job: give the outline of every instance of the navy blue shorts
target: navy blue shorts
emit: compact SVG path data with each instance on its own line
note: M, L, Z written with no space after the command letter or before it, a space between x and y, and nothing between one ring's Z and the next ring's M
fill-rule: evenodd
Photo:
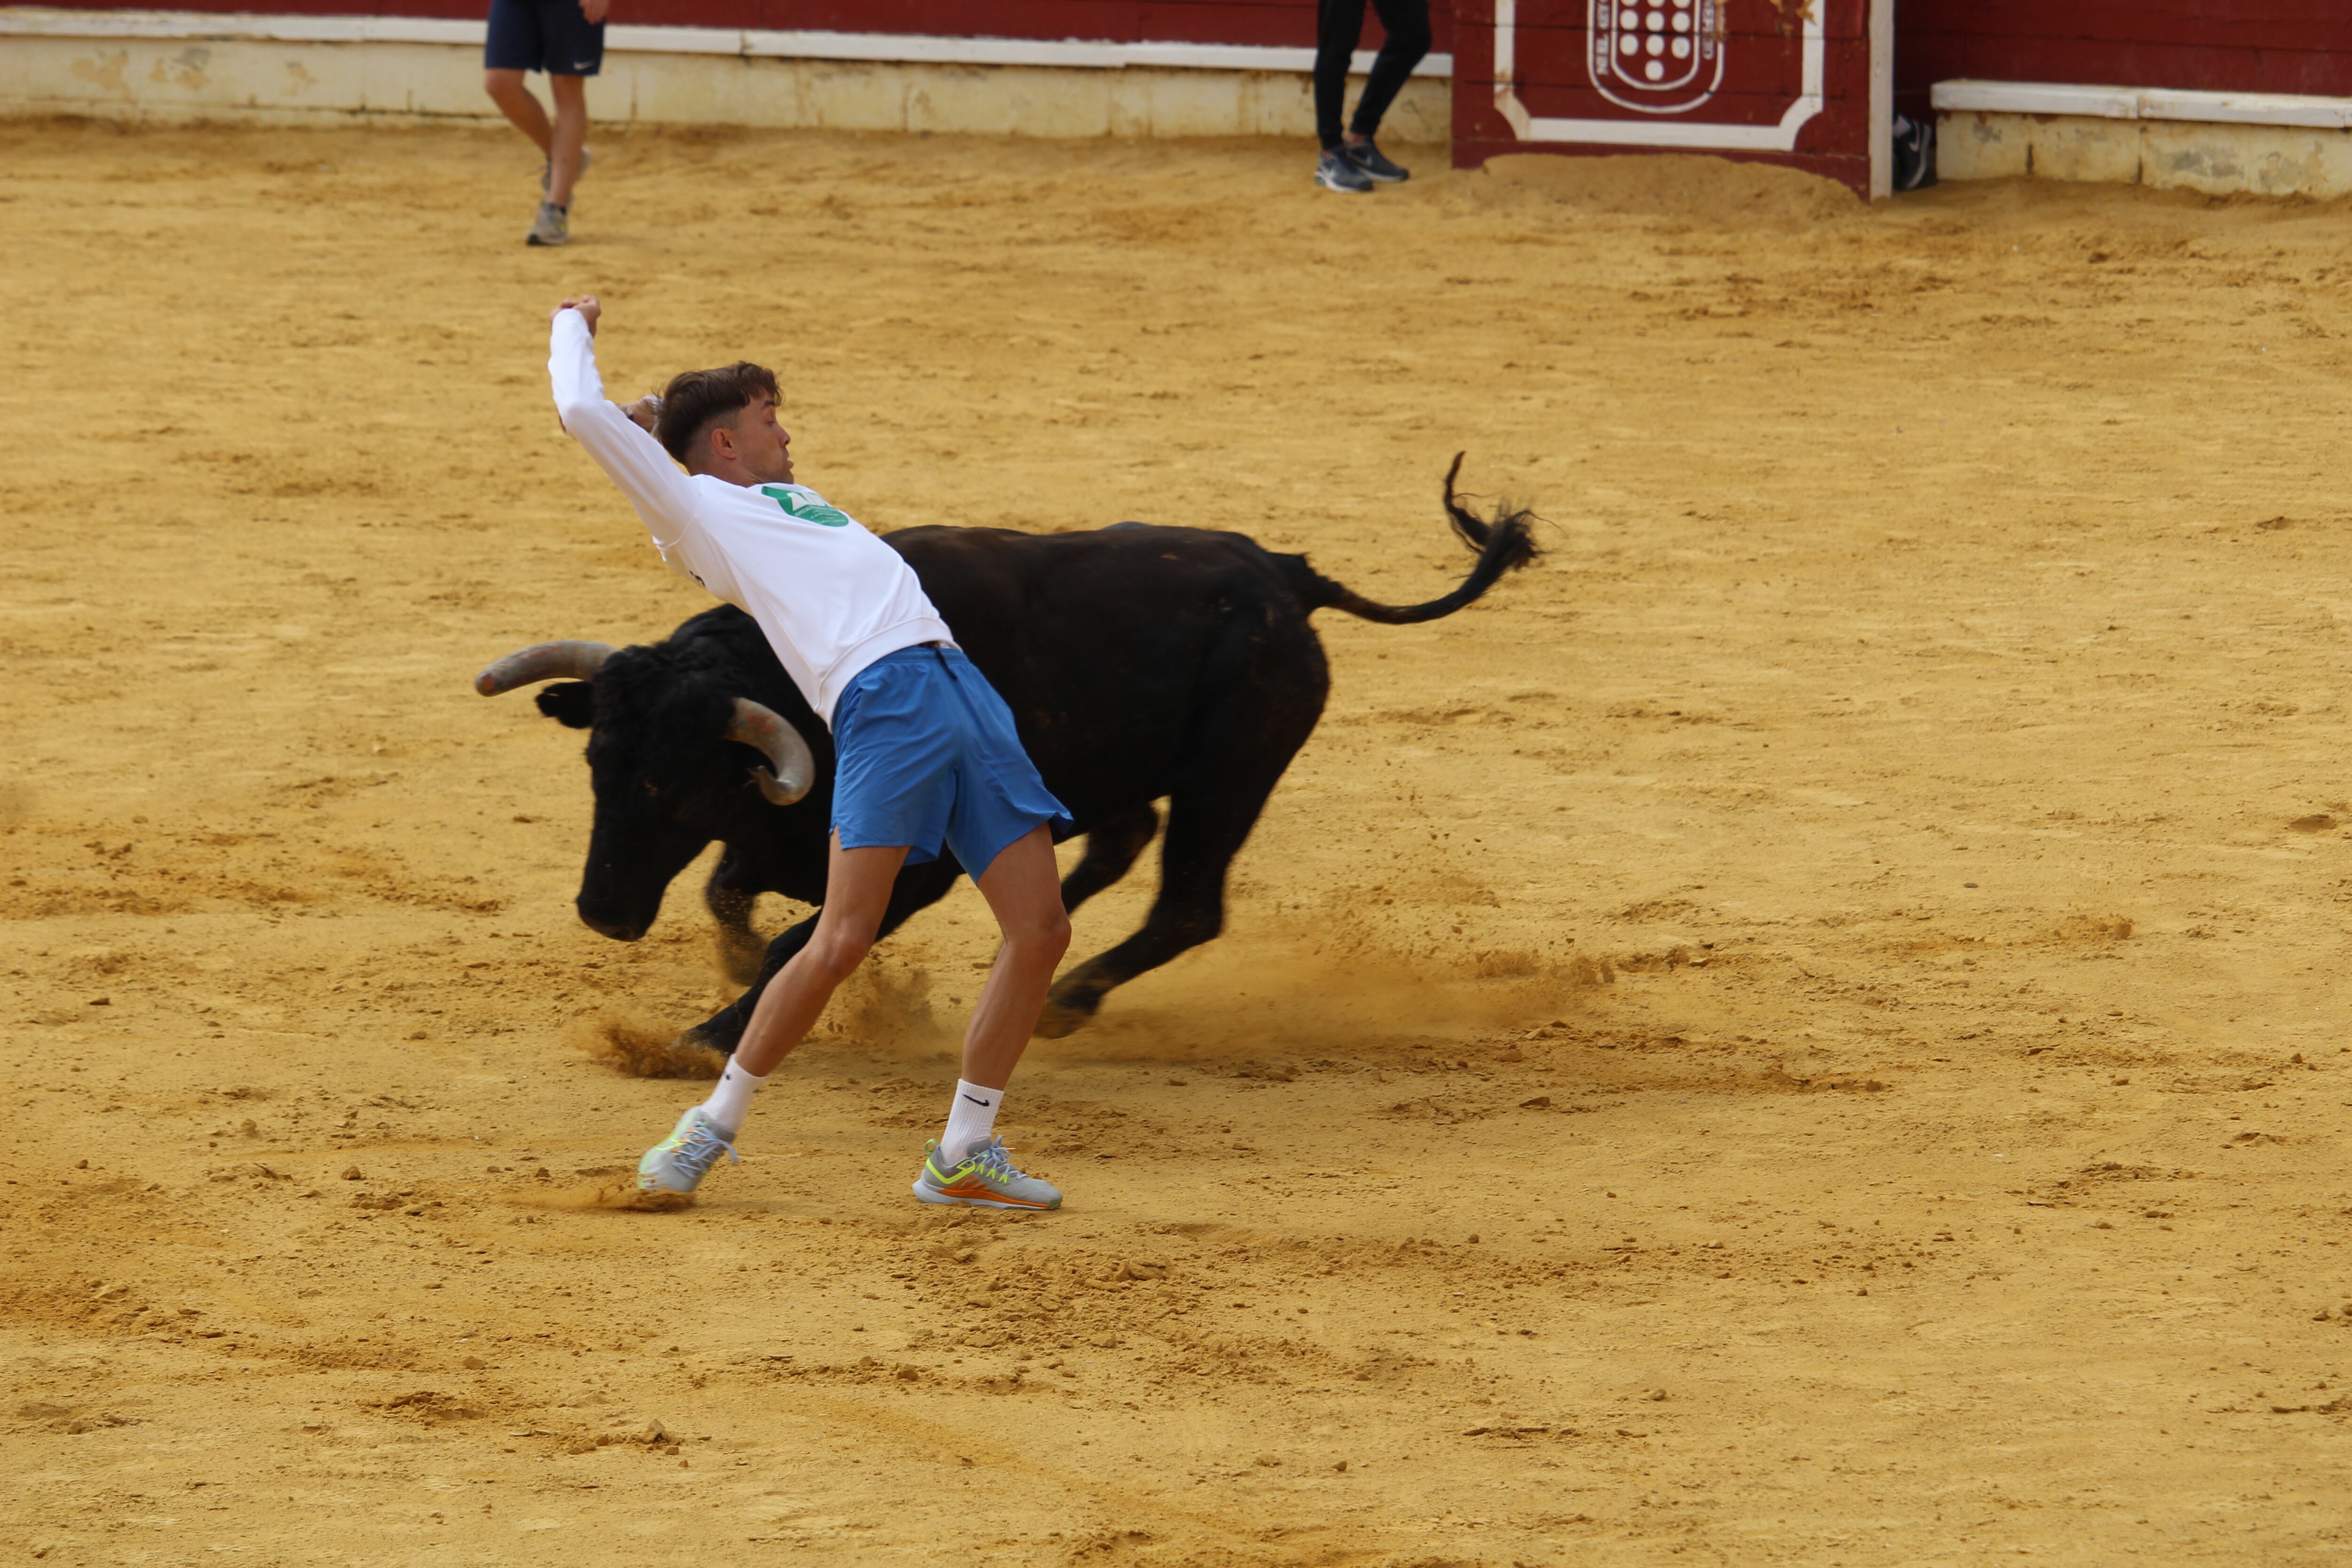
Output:
M844 848L907 846L910 866L936 859L943 844L970 875L977 879L1005 847L1042 824L1052 824L1058 837L1073 825L1066 808L1046 789L1019 740L1010 710L992 685L959 648L921 645L889 653L856 675L836 702L832 726L837 759L832 822Z
M485 59L486 68L538 71L562 75L593 76L600 72L605 25L587 23L577 0L491 0Z

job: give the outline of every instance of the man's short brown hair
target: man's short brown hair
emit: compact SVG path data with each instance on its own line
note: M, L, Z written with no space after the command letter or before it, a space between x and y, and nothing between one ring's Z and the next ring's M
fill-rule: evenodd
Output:
M764 394L771 403L779 401L778 384L772 372L747 361L722 367L680 373L666 386L655 426L656 438L678 462L690 466L688 457L714 424L730 419L751 404L755 394Z

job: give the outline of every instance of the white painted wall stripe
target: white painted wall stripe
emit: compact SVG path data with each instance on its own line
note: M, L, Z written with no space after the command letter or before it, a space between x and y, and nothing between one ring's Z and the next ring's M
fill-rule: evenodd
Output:
M2008 82L1962 79L1936 83L1930 91L1933 107L1941 110L2082 116L2096 118L2338 129L2352 128L2352 99L2298 95L2133 88L2105 85Z

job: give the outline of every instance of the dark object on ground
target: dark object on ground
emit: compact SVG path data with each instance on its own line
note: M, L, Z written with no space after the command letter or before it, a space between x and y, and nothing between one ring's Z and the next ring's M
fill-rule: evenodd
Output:
M1912 192L1937 183L1934 124L1914 121L1904 116L1895 116L1894 122L1894 153L1892 185L1895 192Z

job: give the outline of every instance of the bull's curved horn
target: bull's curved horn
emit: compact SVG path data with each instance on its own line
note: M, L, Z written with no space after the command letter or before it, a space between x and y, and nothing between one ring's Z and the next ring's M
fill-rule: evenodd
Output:
M725 738L757 749L769 758L770 767L753 769L753 776L765 798L773 805L787 805L796 803L807 794L814 781L815 764L809 748L794 726L769 708L747 699L738 698Z
M524 685L559 679L592 679L604 662L615 650L612 645L587 640L567 640L538 644L509 654L483 669L474 679L475 689L483 696L497 696Z

